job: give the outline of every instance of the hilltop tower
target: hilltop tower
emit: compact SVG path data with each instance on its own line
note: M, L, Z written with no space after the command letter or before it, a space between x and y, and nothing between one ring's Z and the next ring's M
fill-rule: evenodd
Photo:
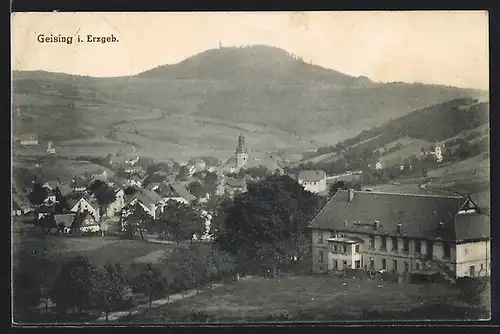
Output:
M240 168L246 164L248 160L248 155L245 143L244 135L240 135L238 139L238 145L236 149L236 165L235 167L239 169Z

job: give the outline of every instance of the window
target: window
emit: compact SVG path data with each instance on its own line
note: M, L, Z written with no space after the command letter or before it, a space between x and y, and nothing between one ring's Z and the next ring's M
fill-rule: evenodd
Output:
M360 269L361 265L360 267L360 261L358 260L356 261L355 262L355 267L356 269Z
M482 271L484 269L484 265L482 264L480 264L480 270Z
M347 268L348 266L348 262L347 261L343 261L343 268Z
M334 245L333 249L334 247L334 253L337 253L338 251L338 246L336 245Z
M347 245L342 245L342 252L343 254L347 253Z
M421 241L419 240L415 240L415 253L420 254L421 252Z
M408 273L409 269L409 264L410 263L406 262L404 264L404 272L407 273Z
M451 249L450 245L445 243L444 245L443 243L443 254L444 258L445 258L449 259L451 256Z
M318 232L318 242L319 244L323 244L323 232L319 231L321 232Z
M321 250L319 253L319 261L320 263L324 263L324 254Z
M403 251L408 253L410 249L410 244L409 239L405 238L403 240Z
M392 237L392 249L393 251L397 251L398 249L398 241L397 237Z
M375 269L375 262L373 257L370 257L370 269L373 270Z
M375 238L374 236L370 236L369 243L369 245L370 249L374 249L375 245Z
M398 270L398 265L397 260L393 260L393 270L396 271Z
M427 254L432 257L433 255L433 245L432 241L427 241Z
M338 262L339 261L335 260L333 262L334 269L338 269Z
M475 267L473 264L471 267L470 265L469 271L470 277L474 277L475 275Z
M360 249L360 245L355 245L355 253L359 253Z
M387 250L387 237L385 236L381 236L381 245L380 249L383 250Z
M420 270L420 263L418 262L416 262L415 267L416 265L416 270Z
M382 259L382 269L385 270L387 269L387 266L386 259Z

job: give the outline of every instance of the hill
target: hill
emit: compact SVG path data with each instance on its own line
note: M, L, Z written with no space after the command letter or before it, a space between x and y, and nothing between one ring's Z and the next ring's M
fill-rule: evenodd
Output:
M381 126L375 127L369 130L364 130L357 135L343 141L334 146L329 146L318 149L315 153L311 153L305 162L322 163L328 162L339 153L347 148L354 149L358 152L365 150L375 151L383 155L382 160L392 160L399 157L418 154L422 148L437 142L442 144L450 140L463 137L471 132L476 133L476 137L484 136L485 127L489 122L489 102L482 102L473 98L461 98L448 101L414 111L408 114L392 120ZM405 148L406 153L401 150Z
M391 84L374 83L363 77L357 78L307 63L283 50L265 46L253 46L244 48L224 48L205 51L178 64L162 66L135 76L111 78L95 78L37 71L13 73L13 117L14 135L36 132L43 140L53 140L57 147L71 147L67 140L81 139L79 143L88 139L90 152L96 141L104 142L103 137L111 141L108 151L113 152L124 143L135 148L127 151L159 159L173 158L182 159L204 155L225 159L233 154L237 136L244 133L251 153L254 157L287 148L290 154L307 151L351 137L364 130L407 114L414 110L457 98L479 96L481 91L441 86L397 83Z

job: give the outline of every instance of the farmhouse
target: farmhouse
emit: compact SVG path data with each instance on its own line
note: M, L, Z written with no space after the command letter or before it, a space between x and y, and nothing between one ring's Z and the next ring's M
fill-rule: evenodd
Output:
M313 220L310 225L312 230L313 272L319 273L333 271L347 267L376 271L394 271L400 274L422 273L424 271L434 270L452 277L475 276L489 275L491 270L490 255L490 236L489 217L483 214L470 198L429 195L415 195L358 191L350 189L338 191Z
M298 176L298 182L303 186L305 190L314 193L323 193L327 191L326 174L323 170L307 170L305 171L301 171Z
M55 193L59 193L61 196L65 197L71 194L73 190L70 186L66 184L62 184L61 182L57 181L48 181L42 186L46 189Z
M71 209L69 210L72 212L86 212L90 213L98 222L100 219L100 213L99 206L95 197L87 194L85 194L75 202L76 201L68 201L70 205Z
M25 146L29 146L38 145L39 143L38 136L34 134L24 134L19 137L19 141L20 145Z
M187 204L193 201L195 198L181 183L177 182L173 182L171 183L167 182L163 182L157 187L155 187L155 191L161 198L162 203L165 203L170 200L175 200L182 203Z
M136 192L126 199L125 204L122 210L122 216L126 217L131 214L132 208L138 203L144 210L148 214L155 219L157 207L160 203L162 199L155 191L150 191L145 189L139 188Z
M65 234L69 234L92 232L96 232L100 231L100 226L94 218L89 213L85 212L84 213L78 212L79 213L61 214L54 215L54 219L58 228L62 230Z

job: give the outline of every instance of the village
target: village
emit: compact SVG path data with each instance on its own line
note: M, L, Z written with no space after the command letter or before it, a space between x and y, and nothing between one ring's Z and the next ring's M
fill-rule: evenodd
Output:
M156 244L179 244L186 241L211 244L222 238L220 223L212 225L212 218L218 216L221 203L245 194L249 186L277 177L286 177L298 184L305 193L318 197L319 207L309 219L306 234L309 251L289 253L286 265L269 264L261 275L275 277L281 271L277 267L301 262L308 272L317 275L367 275L390 281L400 282L441 280L455 284L457 279L464 278L489 277L491 270L489 215L470 198L451 193L400 193L374 190L378 183L363 184L365 175L371 170L372 177L387 174L379 161L373 162L363 171L348 171L335 175L328 175L321 169L305 169L303 165L294 170L287 166L270 170L263 165L246 168L250 159L244 137L239 136L234 155L225 163L210 165L202 159L191 159L187 164L155 163L151 159L129 158L119 164L109 162L116 172L112 178L105 171L83 178L44 180L33 180L31 189L22 190L14 189L12 214L15 221L19 219L34 225L44 234L62 238L89 237L100 238L116 236L130 240L137 239ZM423 150L419 160L427 161L426 168L436 168L444 162L441 147L437 146L427 151ZM162 249L139 258L139 262L154 263L164 255ZM389 167L400 172L411 171L412 164L397 162ZM428 181L420 165L418 175L408 174L414 183L415 178L423 185ZM46 154L56 155L55 149L50 142ZM39 145L31 140L20 145ZM401 179L401 175L392 184L397 185ZM379 184L387 180L380 177ZM285 174L291 170L297 174Z

